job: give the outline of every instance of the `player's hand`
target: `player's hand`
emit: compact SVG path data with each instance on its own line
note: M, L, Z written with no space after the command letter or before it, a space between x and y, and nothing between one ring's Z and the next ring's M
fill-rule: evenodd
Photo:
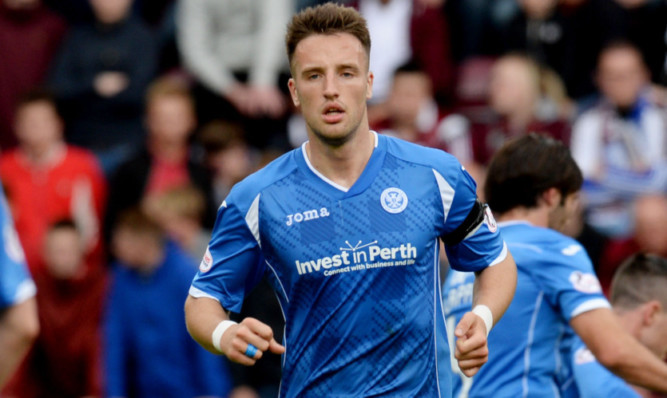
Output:
M467 312L456 327L454 334L457 338L455 356L458 361L459 367L464 374L469 377L473 376L478 372L482 365L486 363L488 359L487 333L486 326L482 318L471 312Z
M256 319L248 317L243 320L240 324L230 326L221 337L220 346L223 353L232 361L241 364L249 366L253 365L262 357L264 352L268 350L276 354L282 354L286 349L274 340L272 328ZM258 349L253 357L249 357L244 355L250 343Z

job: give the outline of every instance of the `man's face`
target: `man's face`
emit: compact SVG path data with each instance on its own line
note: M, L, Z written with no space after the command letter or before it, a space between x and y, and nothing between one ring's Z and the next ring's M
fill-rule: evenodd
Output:
M580 192L574 192L565 197L565 200L555 207L549 215L549 228L559 231L564 231L568 223L575 217L579 216L581 207L580 196Z
M530 69L526 66L525 62L520 61L515 58L504 58L497 62L494 66L491 72L491 78L489 86L489 102L494 111L503 116L508 116L526 108L534 107L537 95L537 90L532 81Z
M618 107L631 107L637 100L641 91L647 82L648 78L647 73L638 54L628 49L620 48L609 51L601 57L599 66L597 79L600 90L611 103Z
M96 18L101 22L107 24L113 24L122 21L128 14L133 1L134 0L89 0Z
M15 129L16 135L21 145L29 149L35 149L49 146L61 139L63 132L63 125L53 105L45 101L39 101L24 105L17 111L15 122Z
M420 111L426 102L431 101L430 82L428 76L419 72L403 72L397 74L394 78L391 92L387 103L391 119L399 123L415 124Z
M73 229L67 229L61 228L48 233L45 241L44 258L47 268L52 276L58 279L70 279L76 277L82 271L83 261L83 252L81 239L77 231Z
M186 142L195 124L193 111L189 103L186 99L179 96L172 95L155 98L148 107L147 116L148 129L152 137L159 140L181 144Z
M373 75L368 70L368 58L360 41L351 34L343 33L328 35L312 35L302 40L296 47L292 61L292 70L293 76L289 81L289 88L294 105L300 108L307 124L308 131L324 142L334 146L338 146L348 141L363 123L367 123L366 100L371 98Z

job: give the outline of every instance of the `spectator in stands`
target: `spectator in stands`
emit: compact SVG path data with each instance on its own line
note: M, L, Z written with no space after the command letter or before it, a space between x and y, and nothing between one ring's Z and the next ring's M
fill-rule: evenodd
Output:
M106 291L106 268L86 263L83 240L74 223L69 220L61 220L50 226L45 239L43 254L47 272L34 274L37 287L37 299L40 327L40 333L13 388L8 391L8 395L24 398L102 396L101 343L100 332L103 301Z
M212 173L212 181L214 202L220 204L226 197L231 187L257 169L259 160L256 152L245 143L243 131L240 126L220 121L213 121L204 126L198 134L198 140L205 152L205 161L206 165Z
M140 20L131 16L130 11L132 0L90 0L96 20L76 27L72 30L54 64L50 84L63 108L67 125L67 142L83 146L94 151L99 157L104 169L107 174L143 143L145 134L142 127L143 95L156 70L157 56L156 45L152 34Z
M569 19L561 13L558 7L559 0L518 0L519 11L504 30L502 35L504 47L504 51L522 51L528 54L540 64L547 65L557 73L566 84L573 81L573 76L581 66L574 56L576 43ZM577 91L572 88L570 92Z
M96 159L92 153L66 144L63 137L64 125L58 114L53 98L45 92L30 92L18 104L14 128L20 147L0 155L0 175L12 198L12 209L18 233L25 252L28 265L34 275L44 270L42 252L46 232L51 224L65 218L73 220L81 234L87 261L98 266L102 260L101 228L106 198L106 182Z
M249 142L259 146L272 145L277 136L284 135L284 123L281 119L287 109L286 78L281 82L281 72L287 71L287 62L282 52L285 29L293 7L291 0L213 0L185 1L181 0L179 4L177 41L185 66L199 84L195 91L200 122L205 123L218 118L244 123L247 130L254 133L248 137Z
M202 192L192 186L184 186L171 189L150 198L144 202L144 211L161 226L167 236L196 261L200 261L206 251L210 237L210 231L205 229L201 223L206 209L206 198Z
M381 104L387 99L391 88L393 72L401 65L409 61L412 55L410 39L410 24L413 4L413 0L358 0L357 7L360 13L366 20L373 45L370 56L370 68L374 75L373 88L373 97L368 101L372 104ZM371 122L375 119L372 115L374 111L369 108L369 118Z
M146 95L146 124L148 131L147 141L144 148L118 167L110 181L110 197L105 226L108 233L116 218L123 210L139 205L146 198L163 193L172 188L193 185L205 193L207 200L206 220L212 220L219 204L214 204L211 198L211 189L210 176L205 167L195 160L189 144L190 137L196 126L194 104L188 88L184 81L168 76L159 79L152 83Z
M65 22L41 4L41 0L1 0L0 5L0 53L2 57L0 64L0 150L7 150L16 145L16 138L12 130L16 102L25 92L42 83L52 59L55 54L66 29Z
M652 103L647 96L649 74L637 48L628 42L612 42L600 54L596 79L602 96L595 107L582 114L574 124L572 140L572 152L586 180L583 191L586 199L589 223L603 233L615 239L626 238L632 234L633 227L632 214L632 205L636 195L657 192L664 192L667 188L667 121L664 110Z
M667 258L667 196L663 194L650 194L641 196L636 199L633 211L634 229L633 234L630 238L623 240L610 240L605 249L598 272L599 278L605 292L609 290L614 273L626 258L638 252L650 253Z
M118 261L114 264L104 326L105 334L104 350L105 354L106 397L125 397L134 395L140 397L182 398L203 396L212 397L226 397L231 387L231 380L224 359L207 352L189 337L183 318L183 301L196 270L197 263L174 244L167 240L162 229L139 210L130 209L120 216L113 232L112 249Z
M383 134L391 135L405 140L423 145L447 150L462 159L471 159L470 150L466 137L462 129L457 129L451 124L459 122L457 118L447 118L447 124L443 123L443 116L433 96L431 80L427 74L419 68L415 62L410 62L401 66L394 72L391 90L386 105L388 118L375 125L373 129Z
M462 128L466 131L473 159L466 159L464 154L454 153L463 163L470 162L486 165L492 156L507 139L527 134L532 132L545 134L562 141L568 142L571 125L563 118L560 101L563 101L563 90L558 88L560 84L554 74L540 68L538 64L529 57L518 53L510 53L498 59L492 67L489 87L488 100L492 113L489 118L470 120L468 126L455 125L456 129ZM449 133L445 134L458 136L457 132ZM554 86L557 90L544 88Z

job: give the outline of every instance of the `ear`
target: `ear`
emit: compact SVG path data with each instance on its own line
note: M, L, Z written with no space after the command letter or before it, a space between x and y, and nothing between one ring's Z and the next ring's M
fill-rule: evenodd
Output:
M642 322L644 326L649 326L653 325L656 321L658 316L662 311L662 307L661 303L657 300L652 300L642 305Z
M540 198L547 207L551 208L555 208L561 203L562 197L561 193L555 188L553 187L548 189L542 193Z
M290 78L288 81L288 86L291 98L292 98L293 104L297 107L301 106L300 105L300 101L298 96L298 92L296 86L296 84L294 78Z
M368 72L367 81L367 91L366 96L367 100L371 99L373 90L372 91L374 77L373 73L370 71Z

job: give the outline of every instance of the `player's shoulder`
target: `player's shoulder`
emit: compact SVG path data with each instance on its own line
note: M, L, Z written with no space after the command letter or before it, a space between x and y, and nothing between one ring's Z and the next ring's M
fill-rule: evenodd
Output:
M589 264L590 260L584 247L577 241L571 237L565 235L560 232L550 228L540 227L524 223L510 223L500 223L500 225L504 236L511 250L524 249L530 249L538 255L541 261L546 262L575 264L580 263Z
M440 149L428 147L406 141L395 137L387 136L379 136L385 142L387 154L399 160L410 163L422 167L430 172L434 171L445 178L447 181L455 183L465 169L463 167L456 157Z
M427 166L433 168L439 168L445 166L460 166L460 164L454 156L440 149L428 147L413 143L391 136L381 135L379 139L386 141L387 153L399 159L416 164Z
M251 174L234 186L230 192L225 202L229 203L233 203L240 207L249 206L260 193L297 170L298 166L294 158L297 148L284 154L272 161L261 169Z

